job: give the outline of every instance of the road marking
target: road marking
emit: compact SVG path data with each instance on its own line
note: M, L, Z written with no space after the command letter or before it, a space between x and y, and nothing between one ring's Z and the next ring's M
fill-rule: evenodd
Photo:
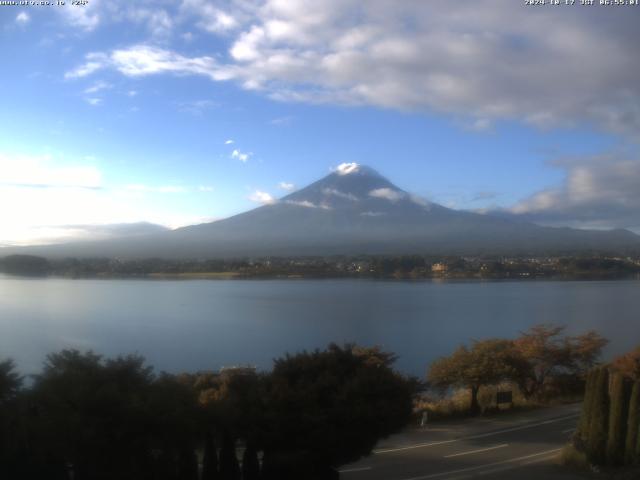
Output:
M469 436L460 440L470 440L489 437L490 436L498 435L504 433L508 433L525 429L532 428L562 421L567 420L572 418L576 418L580 416L579 414L574 414L554 419L547 420L533 424L522 425L502 430Z
M579 413L553 419L547 420L533 424L522 425L506 429L496 431L448 440L425 443L410 445L399 447L374 450L372 454L383 454L414 449L423 448L457 442L467 440L473 440L502 434L545 425L579 417Z
M380 454L413 449L433 446L447 444L456 442L462 439L453 439L451 440L440 441L434 442L426 443L410 445L409 446L393 448L375 450L371 453L376 454Z
M442 458L450 458L473 454L497 449L501 448L508 447L508 444L503 444L499 445L485 448L462 452L454 454L446 455Z
M555 453L548 456L544 456L530 460L524 461L519 464L522 466L524 466L543 462L556 457Z
M488 464L460 469L432 474L416 477L407 478L402 480L425 480L449 475L453 475L486 468L518 462L545 455L548 456L559 452L563 449L560 448L556 449L550 450L537 453L496 462L493 462Z
M372 467L368 466L370 467L360 467L356 468L344 469L339 470L339 473L347 473L354 472L367 471L372 469Z
M570 428L572 429L568 429L562 430L561 434L562 433L567 433L575 431L575 428Z

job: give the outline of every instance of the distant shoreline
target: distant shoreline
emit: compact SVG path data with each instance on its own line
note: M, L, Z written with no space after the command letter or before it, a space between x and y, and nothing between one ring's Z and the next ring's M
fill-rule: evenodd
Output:
M0 271L9 274L29 276L55 276L65 278L115 278L181 279L336 279L431 280L435 281L458 280L596 280L640 278L640 258L632 257L589 256L585 257L542 257L538 258L518 257L438 257L419 255L380 256L300 257L274 257L260 258L172 260L154 258L131 260L105 258L85 259L72 258L54 259L28 255L14 255L0 258Z
M570 275L536 276L489 276L467 275L433 276L418 277L400 276L341 275L333 275L271 274L249 275L238 272L197 272L165 273L159 272L144 274L100 274L68 275L52 273L40 275L20 274L0 272L0 277L13 278L88 280L152 280L156 281L197 280L290 280L358 280L394 282L432 282L439 283L463 281L477 282L494 281L534 282L547 281L607 281L640 280L640 273L621 275L586 275L582 274Z

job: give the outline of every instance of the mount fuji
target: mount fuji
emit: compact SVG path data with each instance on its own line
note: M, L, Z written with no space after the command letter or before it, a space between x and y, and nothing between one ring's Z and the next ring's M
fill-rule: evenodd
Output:
M515 219L455 210L425 200L400 189L372 168L354 163L342 165L325 177L306 187L269 204L222 220L149 235L89 242L79 242L46 246L0 249L0 253L28 253L52 257L62 256L140 258L146 257L177 258L217 258L271 256L295 256L376 254L507 255L570 254L593 252L616 253L640 250L640 237L627 230L587 230L545 227Z

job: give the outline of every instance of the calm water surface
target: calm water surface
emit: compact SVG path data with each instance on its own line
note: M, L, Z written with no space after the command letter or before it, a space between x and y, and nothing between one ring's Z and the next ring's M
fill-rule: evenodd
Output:
M512 337L531 325L544 322L565 324L571 334L594 328L612 341L605 354L611 356L640 344L640 281L576 281L414 282L358 280L104 280L36 279L0 276L0 358L13 357L23 373L37 372L47 353L63 348L89 349L107 355L138 352L159 370L171 371L213 369L226 365L250 364L269 369L273 359L285 353L325 346L330 342L355 342L368 345L379 344L399 354L398 368L408 373L423 375L429 362L438 356L447 354L460 343L493 336Z

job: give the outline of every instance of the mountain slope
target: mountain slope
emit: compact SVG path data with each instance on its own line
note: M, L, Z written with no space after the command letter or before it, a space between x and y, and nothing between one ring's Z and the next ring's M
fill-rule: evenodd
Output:
M572 253L589 251L618 252L640 249L640 237L624 230L596 231L544 227L510 219L453 210L421 199L402 190L371 168L349 163L320 180L271 204L216 222L186 227L169 232L127 239L30 248L28 252L49 256L114 256L126 258L154 257L177 258L199 258L282 255L381 254L417 253L422 254L515 254Z

